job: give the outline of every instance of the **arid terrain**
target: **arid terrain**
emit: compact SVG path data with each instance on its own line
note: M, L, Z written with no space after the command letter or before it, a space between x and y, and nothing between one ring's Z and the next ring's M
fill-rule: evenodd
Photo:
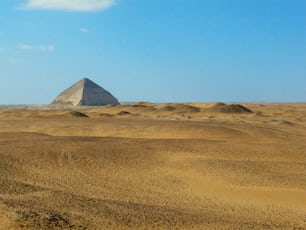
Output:
M252 104L234 105L218 103L156 104L144 102L114 106L69 109L48 107L0 107L0 229L179 229L306 229L306 104Z

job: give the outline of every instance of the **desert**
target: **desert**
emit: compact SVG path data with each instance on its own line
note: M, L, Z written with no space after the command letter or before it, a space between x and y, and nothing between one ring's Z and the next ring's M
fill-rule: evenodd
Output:
M267 229L306 230L306 26L306 0L233 0L126 0L0 0L0 113L0 230L51 230L55 229L120 230L131 229L190 230Z
M259 229L306 229L306 103L243 103L238 104L222 103L159 103L139 102L99 107L88 107L58 108L47 106L26 106L0 107L0 229Z

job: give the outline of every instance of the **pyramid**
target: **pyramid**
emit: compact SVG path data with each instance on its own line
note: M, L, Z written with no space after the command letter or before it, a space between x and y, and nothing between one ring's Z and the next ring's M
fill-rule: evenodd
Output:
M101 106L110 104L115 105L119 104L118 100L110 93L89 79L87 78L83 78L61 93L50 105L73 106Z

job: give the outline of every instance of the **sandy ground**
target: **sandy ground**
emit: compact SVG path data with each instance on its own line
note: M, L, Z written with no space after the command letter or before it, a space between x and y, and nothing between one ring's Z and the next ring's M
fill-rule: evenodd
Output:
M245 104L252 112L238 106L224 105L220 103L156 104L142 102L101 108L85 108L67 109L40 107L9 108L1 107L0 113L0 229L199 229L306 229L306 104Z

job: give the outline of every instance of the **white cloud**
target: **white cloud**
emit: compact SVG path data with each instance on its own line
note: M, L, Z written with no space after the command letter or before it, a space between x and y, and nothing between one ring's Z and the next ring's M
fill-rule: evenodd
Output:
M54 45L48 45L48 50L49 52L53 52L55 48Z
M23 44L19 45L19 48L23 50L29 50L33 49L33 46L28 44Z
M47 49L45 45L40 45L39 48L40 51L46 51L46 49Z
M115 4L115 0L27 0L27 3L22 6L23 9L33 9L54 10L59 10L78 11L97 11L106 9L110 7Z
M45 45L41 45L37 46L27 44L23 44L19 45L19 47L21 50L37 50L47 52L53 52L55 50L55 46L51 44Z
M39 48L40 51L44 51L53 52L55 48L54 45L40 45Z
M86 28L82 28L81 27L80 32L85 33L89 32L88 31L88 29Z
M8 58L8 61L7 59L8 63L13 64L19 63L23 61L20 59L16 59L18 58L10 57L12 58Z

